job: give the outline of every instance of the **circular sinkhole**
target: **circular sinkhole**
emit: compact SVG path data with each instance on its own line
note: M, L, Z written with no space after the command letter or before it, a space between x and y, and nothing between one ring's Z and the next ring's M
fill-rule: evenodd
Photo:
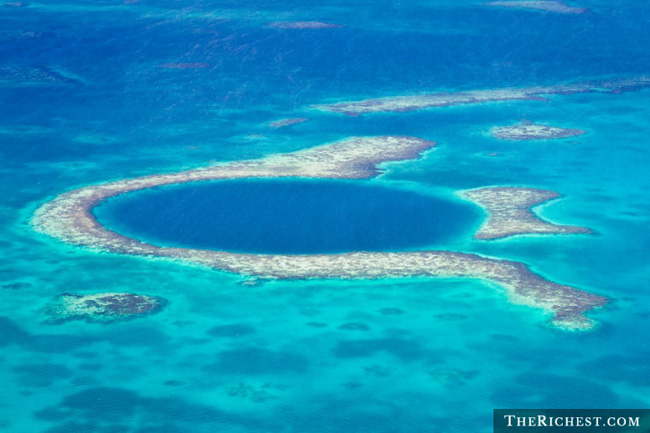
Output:
M362 251L398 251L444 245L476 228L481 213L473 206L450 196L438 195L364 181L285 179L246 179L240 180L206 181L164 186L121 195L108 200L93 210L96 217L106 227L121 234L160 246L251 253L282 254L308 254Z

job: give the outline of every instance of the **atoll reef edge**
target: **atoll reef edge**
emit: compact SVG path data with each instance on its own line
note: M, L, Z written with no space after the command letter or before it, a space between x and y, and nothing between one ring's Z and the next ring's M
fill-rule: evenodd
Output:
M399 136L357 137L292 153L272 155L258 160L238 161L170 174L155 175L89 186L62 194L39 208L31 222L36 230L71 244L117 253L174 259L248 276L283 279L313 279L317 278L364 279L399 277L415 277L472 278L490 281L504 288L511 302L542 309L551 315L553 326L568 330L585 330L594 327L594 321L583 314L607 303L605 298L550 281L534 273L522 263L451 251L419 251L394 253L374 252L357 252L340 254L289 255L240 254L222 251L160 247L118 234L101 225L92 214L93 208L110 197L163 185L222 179L298 177L332 179L368 179L380 173L377 164L416 158L422 152L435 146L433 142L419 138ZM502 237L524 233L566 233L567 229L540 220L530 212L530 207L555 197L555 193L519 188L487 188L480 191L466 192L467 198L486 208L491 216L476 238ZM495 212L501 197L515 204L510 211ZM578 228L572 231L583 233L589 230ZM524 197L519 201L512 202L512 197Z

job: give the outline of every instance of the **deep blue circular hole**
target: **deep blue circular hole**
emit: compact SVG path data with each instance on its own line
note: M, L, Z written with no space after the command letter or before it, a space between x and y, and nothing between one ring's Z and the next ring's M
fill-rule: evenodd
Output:
M473 228L479 219L479 212L472 206L451 198L378 185L374 182L329 180L262 180L207 181L168 186L122 195L109 200L94 210L101 223L114 231L161 246L208 249L236 252L290 254L332 253L358 251L393 251L445 244Z

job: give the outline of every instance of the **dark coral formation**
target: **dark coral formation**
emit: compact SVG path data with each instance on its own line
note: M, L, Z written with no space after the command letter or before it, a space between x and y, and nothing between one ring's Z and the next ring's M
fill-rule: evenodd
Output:
M238 385L232 386L227 389L226 392L230 397L239 397L247 399L255 403L263 403L272 400L280 398L271 391L283 390L286 387L279 385L273 385L265 383L260 386L254 386L250 384L240 383Z
M380 313L384 315L402 315L405 313L404 310L398 308L390 307L386 307L388 308L383 308L379 310Z
M370 366L364 367L364 372L365 374L377 377L386 377L390 375L391 374L391 370L389 368L378 365L375 364Z
M18 281L18 282L5 283L1 285L0 284L0 288L8 290L21 290L26 289L32 287L32 284L27 282L22 282Z
M448 369L439 369L428 373L431 378L448 386L462 386L479 375L481 373L477 370L465 370L453 368Z
M308 322L307 325L311 327L318 328L323 328L329 326L325 323L321 322Z
M434 316L435 318L446 321L459 321L467 319L467 316L463 315L464 314L449 313L445 313L443 314L438 314Z
M349 322L351 323L347 323L341 324L338 328L338 329L343 330L349 330L368 331L370 327L366 324L362 323Z

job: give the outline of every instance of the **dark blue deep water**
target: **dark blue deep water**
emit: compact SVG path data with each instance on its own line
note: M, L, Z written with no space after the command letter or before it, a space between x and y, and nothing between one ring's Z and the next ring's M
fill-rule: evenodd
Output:
M378 251L420 247L444 243L473 227L479 219L479 212L472 206L461 202L421 193L360 182L291 180L233 181L206 182L164 187L148 191L128 194L110 200L96 209L98 219L113 230L163 246L176 246L259 253L323 253L357 251Z

